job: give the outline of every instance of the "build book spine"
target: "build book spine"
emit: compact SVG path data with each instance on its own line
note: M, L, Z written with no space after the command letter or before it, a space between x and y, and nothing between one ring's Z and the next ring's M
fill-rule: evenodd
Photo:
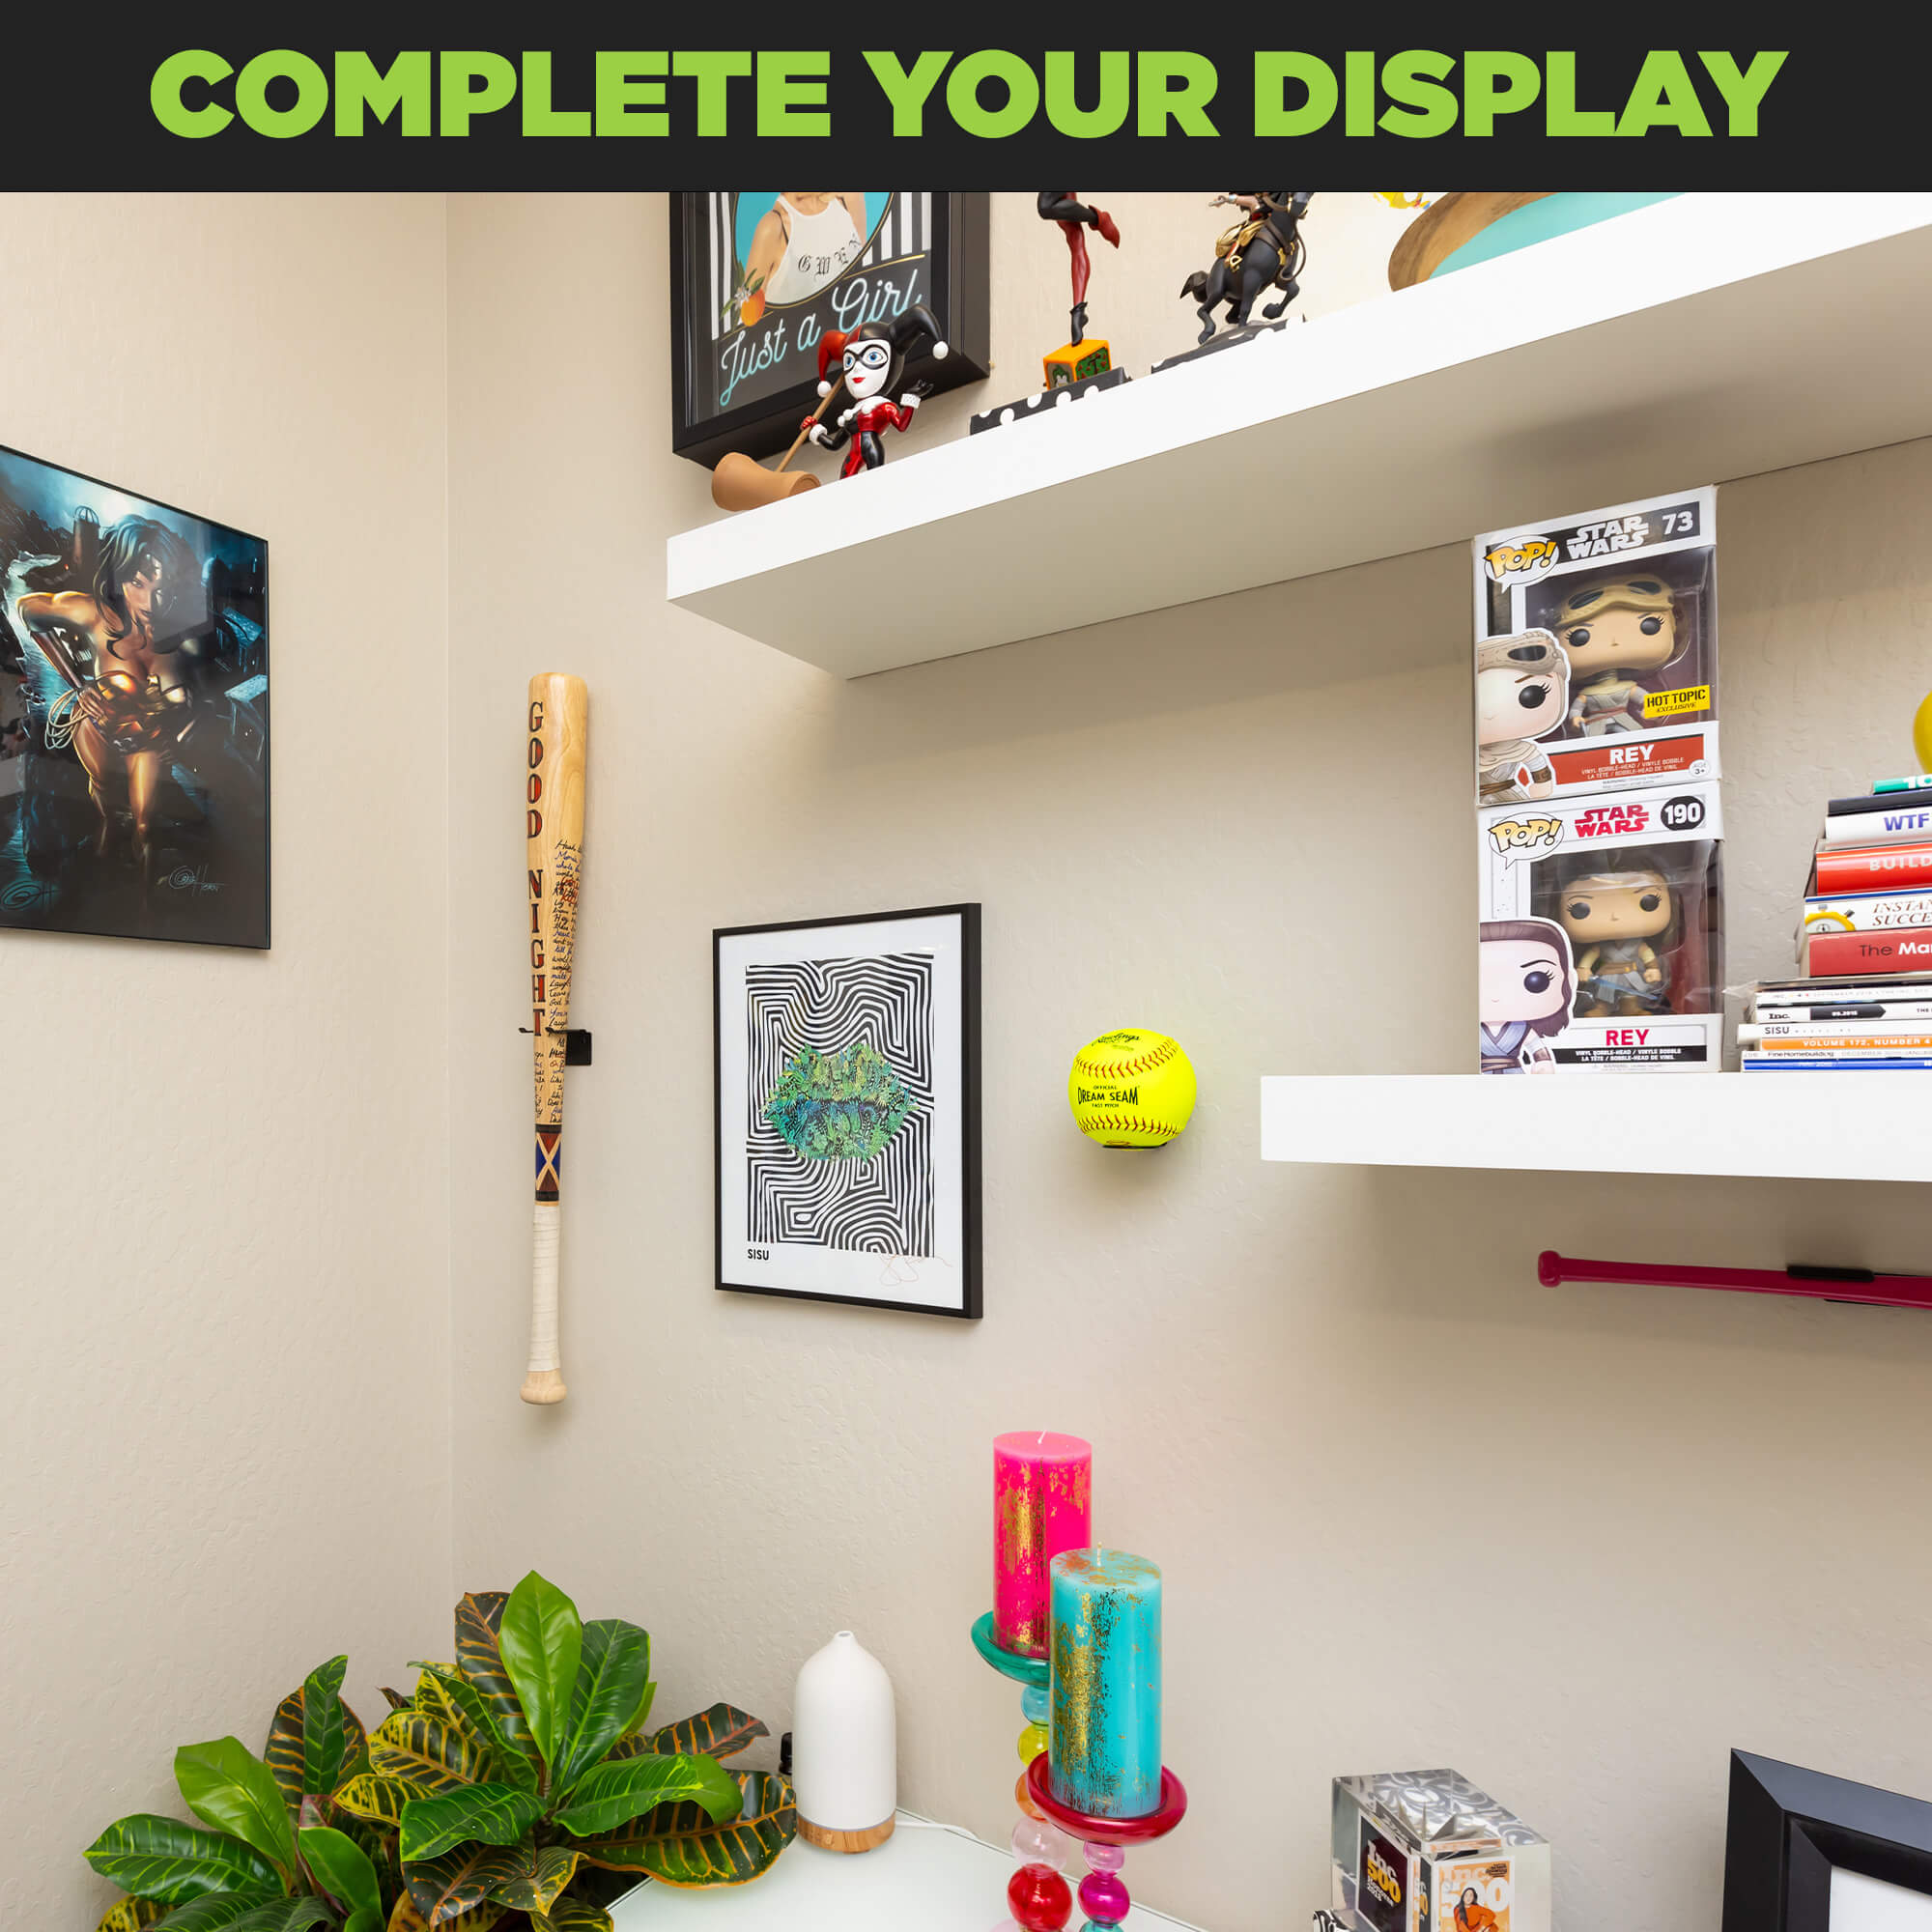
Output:
M1833 894L1932 883L1932 842L1907 841L1892 845L1836 847L1822 844L1816 855L1812 890L1818 894Z
M1911 777L1874 781L1871 789L1872 795L1878 796L1932 789L1932 774L1921 774Z

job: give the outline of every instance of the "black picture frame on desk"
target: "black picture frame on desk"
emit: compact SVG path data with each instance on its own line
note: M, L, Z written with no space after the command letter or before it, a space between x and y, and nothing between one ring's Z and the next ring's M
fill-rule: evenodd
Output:
M979 1320L981 1315L980 907L962 904L723 928L713 931L716 1287L728 1291Z
M1832 1914L1833 1871L1841 1869L1932 1897L1932 1804L1768 1758L1732 1750L1721 1932L1842 1932Z
M990 356L989 194L929 191L872 191L836 199L865 205L866 234L841 215L844 249L810 258L813 270L804 273L805 255L770 277L770 305L746 285L758 219L789 205L778 191L685 191L671 195L672 449L709 469L727 451L758 458L783 451L819 402L817 346L826 333L891 317L917 301L931 309L945 331L949 355L914 372L937 393L986 378Z

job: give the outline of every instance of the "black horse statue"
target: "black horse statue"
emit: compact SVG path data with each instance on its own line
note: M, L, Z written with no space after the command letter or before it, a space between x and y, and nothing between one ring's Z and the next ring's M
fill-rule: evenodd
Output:
M1198 342L1210 342L1217 329L1216 307L1228 304L1227 326L1235 330L1248 326L1252 304L1270 287L1282 290L1281 298L1261 311L1265 321L1278 320L1295 297L1306 251L1298 228L1313 191L1257 191L1221 194L1210 206L1236 206L1243 211L1243 218L1219 239L1213 268L1189 275L1179 294L1194 301L1204 326Z

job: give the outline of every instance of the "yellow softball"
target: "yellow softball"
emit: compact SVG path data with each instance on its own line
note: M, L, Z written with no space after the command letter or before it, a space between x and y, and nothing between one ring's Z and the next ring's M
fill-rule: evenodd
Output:
M1105 1033L1090 1042L1076 1055L1069 1074L1068 1098L1075 1122L1086 1136L1108 1148L1159 1148L1178 1136L1187 1124L1196 1101L1196 1078L1190 1063L1176 1039L1148 1028L1122 1028Z

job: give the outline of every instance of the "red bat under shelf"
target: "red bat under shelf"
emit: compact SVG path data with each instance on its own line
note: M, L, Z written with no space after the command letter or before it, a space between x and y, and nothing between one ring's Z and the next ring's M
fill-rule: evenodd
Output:
M1932 1309L1932 1276L1880 1273L1866 1269L1793 1264L1782 1270L1662 1265L1583 1260L1543 1250L1538 1259L1538 1278L1545 1287L1578 1281L1683 1287L1801 1296L1882 1306Z

